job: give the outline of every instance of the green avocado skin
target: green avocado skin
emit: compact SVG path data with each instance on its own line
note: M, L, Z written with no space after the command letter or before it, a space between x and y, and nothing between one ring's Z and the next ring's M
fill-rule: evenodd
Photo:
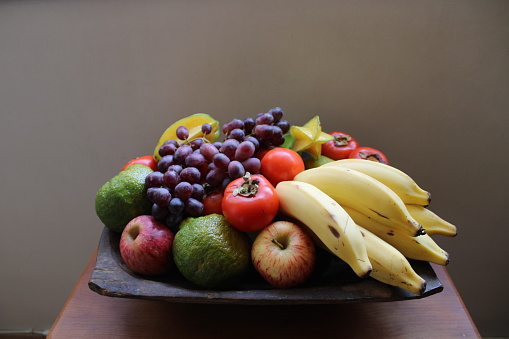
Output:
M146 189L145 179L147 175L153 172L148 166L137 164L129 167L112 178L101 187L96 194L95 203L96 214L106 227L115 232L121 233L129 221L140 215L150 215L152 204L146 195L147 187Z
M213 289L225 289L236 283L248 272L251 262L250 256L251 248L251 240L247 235L231 226L223 215L211 214L190 220L176 233L173 245L173 252L175 263L178 269L187 280L199 287Z

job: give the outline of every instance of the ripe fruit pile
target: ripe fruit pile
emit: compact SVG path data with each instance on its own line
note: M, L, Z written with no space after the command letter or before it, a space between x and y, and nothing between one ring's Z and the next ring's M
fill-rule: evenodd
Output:
M176 228L187 217L198 217L202 215L205 207L203 202L204 198L214 192L223 191L230 182L243 176L247 173L254 174L259 173L261 166L261 161L257 156L260 149L264 150L283 144L285 140L283 135L287 133L290 127L288 121L282 119L283 111L276 107L265 113L258 114L255 118L239 119L234 119L223 125L222 131L226 138L222 142L216 141L212 135L213 129L211 124L207 122L193 128L200 127L201 135L191 138L189 128L184 125L170 127L175 130L175 139L165 140L157 150L159 157L158 170L147 176L147 195L149 199L153 203L152 214L156 219L163 221L171 228ZM191 116L191 122L195 117Z
M238 233L251 236L251 261L258 274L275 287L288 288L304 284L312 275L316 259L315 244L345 262L360 278L369 277L420 295L426 290L426 283L413 269L408 259L421 260L446 265L449 261L449 255L434 242L432 235L456 236L456 227L429 210L430 194L421 188L406 174L389 164L387 157L378 150L360 145L352 136L341 132L324 133L318 115L302 126L290 125L281 108L276 107L250 118L233 119L220 126L219 122L205 114L195 114L174 123L161 136L153 155L133 159L121 169L127 171L132 165L147 166L144 189L135 193L152 207L148 215L121 222L125 227L110 227L113 231L122 232L120 250L125 262L134 271L144 275L167 273L173 264L192 282L201 287L222 288L226 281L238 281L238 276L230 276L224 282L219 278L230 267L239 267L238 259L221 257L223 264L219 266L209 262L222 256L220 251L212 255L210 250L230 246L223 232L239 237ZM99 217L107 208L119 215L125 210L133 210L133 206L106 206L98 194L95 205ZM211 236L192 234L192 229L213 230L206 225L221 219L221 227L214 229ZM194 253L207 253L197 258L182 245L172 247L174 236L179 244L194 244L197 248ZM162 253L179 260L162 260L155 264L151 258L156 250L160 258ZM205 275L215 276L214 283L203 283ZM246 271L244 264L234 275ZM107 183L100 191L103 197L105 188L112 186ZM127 194L123 192L112 192L113 196ZM201 277L195 282L192 277ZM220 130L224 137L219 139Z

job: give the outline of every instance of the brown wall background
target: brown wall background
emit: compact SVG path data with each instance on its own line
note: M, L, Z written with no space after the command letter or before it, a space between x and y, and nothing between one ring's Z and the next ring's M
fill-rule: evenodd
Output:
M223 122L236 117L249 117L275 106L282 106L292 123L301 124L319 114L325 129L350 132L363 144L385 150L394 165L404 170L433 194L432 210L457 225L460 233L455 239L439 238L437 242L449 251L452 259L448 269L483 336L509 336L509 325L506 320L508 268L507 224L508 180L507 138L509 95L509 2L505 1L288 1L40 1L4 1L0 3L0 117L1 186L0 209L2 235L0 239L0 330L49 329L98 242L102 227L92 207L96 190L130 158L151 153L162 131L175 120L196 112L207 112Z

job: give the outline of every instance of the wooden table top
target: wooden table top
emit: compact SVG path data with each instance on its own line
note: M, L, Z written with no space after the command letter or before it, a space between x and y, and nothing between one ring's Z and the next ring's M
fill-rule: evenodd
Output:
M108 297L99 295L89 289L88 282L94 268L97 252L95 252L89 262L48 334L48 338L175 338L337 338L450 338L454 337L469 338L480 338L479 333L469 314L445 267L431 264L444 288L442 292L422 299L388 302L329 305L284 305L272 306L196 304Z

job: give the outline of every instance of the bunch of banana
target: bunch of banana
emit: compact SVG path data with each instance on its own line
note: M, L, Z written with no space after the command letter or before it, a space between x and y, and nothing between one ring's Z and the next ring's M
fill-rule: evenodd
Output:
M403 172L391 166L360 159L349 159L337 161L299 173L293 180L279 183L276 188L280 201L282 213L301 221L315 238L316 242L345 261L361 277L368 275L384 283L403 288L415 294L421 294L425 291L426 283L413 269L407 259L427 261L441 265L449 264L449 255L430 236L436 234L454 237L457 232L456 227L429 210L430 194L418 186L413 179Z
M370 276L379 281L394 286L400 287L416 294L420 295L424 293L426 289L426 281L416 273L405 256L392 246L364 228L358 226L365 240L368 256L373 266L373 269Z
M294 181L282 181L275 187L280 203L280 211L284 214L300 221L309 231L315 242L324 247L347 263L359 277L366 277L370 275L372 268L367 252L366 244L358 227L349 215L337 202L317 188L310 184Z
M365 174L379 181L383 184L387 186L398 195L405 204L412 204L424 206L429 205L431 198L431 194L419 187L413 179L405 173L397 168L373 161L366 162L361 159L344 159L340 161L336 161L322 165L325 167L341 167L354 170Z
M353 208L387 226L398 229L412 236L417 236L425 233L422 225L411 216L401 198L390 188L376 179L359 171L339 166L322 166L315 168L306 170L295 176L294 180L309 183L321 190L331 197L341 205Z
M446 221L427 208L431 201L431 194L419 187L417 183L408 175L395 167L372 161L367 161L359 159L345 159L325 164L321 167L341 167L360 172L369 176L386 186L396 194L405 205L408 212L413 219L423 226L428 235L441 235L451 237L455 236L457 232L456 226Z
M391 245L407 258L412 259L430 262L445 266L449 263L449 254L444 250L433 240L429 234L422 235L418 237L412 237L396 229L388 229L385 225L381 224L376 221L349 207L343 207L357 224L370 231L379 238Z

